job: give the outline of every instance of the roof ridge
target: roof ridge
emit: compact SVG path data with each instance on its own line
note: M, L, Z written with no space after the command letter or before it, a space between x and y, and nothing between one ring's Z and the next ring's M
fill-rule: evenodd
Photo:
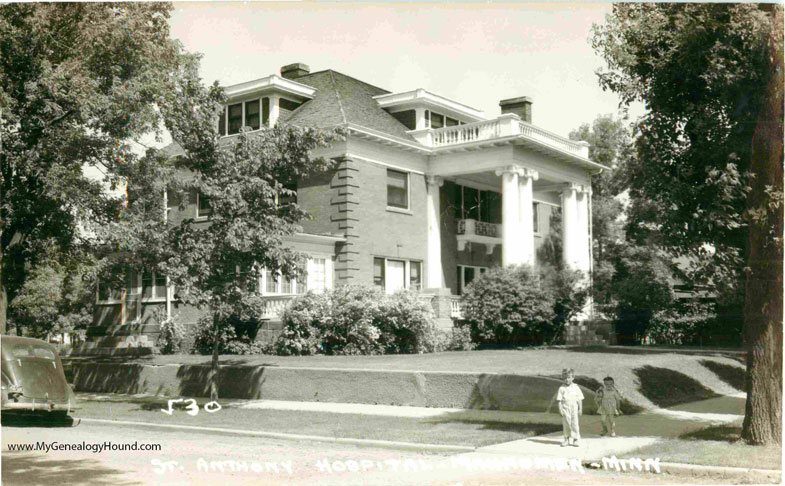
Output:
M335 94L338 104L343 121L343 123L348 123L348 122L341 98L341 96L337 86L336 85L332 70L327 70L330 75L330 80L333 86L333 90Z
M350 79L357 82L378 90L383 91L387 94L391 94L392 92L388 90L374 85L354 77L332 69L324 69L324 70L313 72L295 79L295 80L318 74L327 73L334 73Z

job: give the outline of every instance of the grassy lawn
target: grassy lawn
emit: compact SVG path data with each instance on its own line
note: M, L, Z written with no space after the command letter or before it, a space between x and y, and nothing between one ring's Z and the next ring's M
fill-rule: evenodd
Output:
M80 410L73 415L77 417L240 429L333 437L342 437L450 445L464 445L477 447L548 434L561 431L561 417L556 413L536 413L516 412L514 421L492 421L473 413L458 410L427 418L411 418L301 411L287 411L263 409L242 409L232 406L237 400L219 400L224 408L214 413L206 413L202 406L210 400L203 398L196 399L201 409L195 417L186 414L183 403L174 404L175 412L170 416L159 410L167 408L167 399L160 397L137 397L122 395L107 395L107 400L80 400ZM645 413L637 415L624 415L616 418L618 436L653 436L665 438L676 438L705 429L706 422L690 420L679 420L656 414ZM598 437L601 431L600 417L596 415L582 415L581 430L585 438Z
M640 379L634 370L647 367L669 370L680 373L714 393L731 394L739 392L704 364L707 360L730 368L743 370L737 359L744 354L738 351L697 349L681 350L610 346L605 347L563 347L531 348L516 350L492 350L436 353L416 355L352 356L245 356L227 355L220 358L221 365L301 367L411 371L493 373L538 376L554 376L566 367L574 368L577 375L586 380L586 384L593 386L609 375L613 377L623 396L629 400L631 406L624 412L631 413L638 407L652 407L655 402L639 389ZM196 365L208 365L211 357L199 355L157 355L132 359L120 357L111 358L106 361L118 362L131 361L142 364L169 365L175 364ZM680 399L698 400L711 394L694 394L688 391ZM663 382L659 387L668 386Z
M202 398L196 399L201 408L197 416L190 416L183 410L176 410L171 416L159 411L167 406L167 399L146 397L142 398L127 397L122 401L80 401L81 410L74 413L75 417L171 424L250 430L343 438L352 438L477 447L505 442L560 431L562 427L560 416L556 414L521 414L526 417L519 423L486 422L451 414L423 419L316 412L240 409L229 406L232 400L219 400L225 408L213 413L204 412L203 405L210 400Z
M670 462L709 465L721 465L726 466L777 470L781 469L782 448L778 446L751 446L739 441L741 432L740 424L714 426L682 434L679 438L664 440L629 453L629 456L646 457L659 457L662 462Z

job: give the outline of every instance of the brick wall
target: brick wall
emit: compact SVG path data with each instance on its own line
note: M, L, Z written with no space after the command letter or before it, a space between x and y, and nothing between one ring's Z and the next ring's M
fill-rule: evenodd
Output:
M351 194L355 195L352 211L356 218L352 230L354 235L351 241L353 250L352 263L356 270L351 274L355 282L371 284L373 280L373 257L384 257L423 261L423 272L427 271L427 238L426 189L425 176L421 174L409 173L409 209L405 211L395 211L387 209L387 167L363 161L352 161L353 171L353 180L356 184ZM427 282L427 276L423 274L423 282Z

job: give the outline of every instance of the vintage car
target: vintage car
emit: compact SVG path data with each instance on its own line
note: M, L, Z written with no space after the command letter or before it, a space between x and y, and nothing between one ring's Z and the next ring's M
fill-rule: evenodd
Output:
M2 396L0 407L4 415L10 412L36 411L54 419L64 419L75 407L76 402L74 393L66 380L62 364L55 347L43 341L36 339L3 335L0 339L0 344L2 383Z

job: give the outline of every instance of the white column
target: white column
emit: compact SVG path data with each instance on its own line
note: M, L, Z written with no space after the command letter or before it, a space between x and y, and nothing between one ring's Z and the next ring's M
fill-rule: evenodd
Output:
M426 108L422 107L417 107L415 110L416 121L415 126L415 130L420 130L428 128L426 125L427 121L425 114Z
M578 221L577 193L580 185L572 183L567 183L562 191L562 257L565 268L577 269L579 254L576 250L577 248L577 239L579 238Z
M519 208L521 251L521 263L533 266L535 265L534 236L533 217L533 182L538 179L538 172L532 169L524 168L519 178Z
M510 166L503 169L497 170L496 174L502 176L502 265L521 264L521 259L520 243L519 192L519 178L520 168L516 166Z
M577 196L577 206L578 234L576 240L576 250L578 253L578 269L584 272L588 276L590 269L590 255L591 247L589 227L589 199L591 196L591 191L590 187L584 186Z
M443 288L443 275L441 257L440 208L440 188L443 184L443 178L436 176L426 176L427 188L427 213L428 235L427 268L427 288Z
M269 126L272 127L277 123L279 116L280 111L279 106L280 95L274 94L269 97Z

